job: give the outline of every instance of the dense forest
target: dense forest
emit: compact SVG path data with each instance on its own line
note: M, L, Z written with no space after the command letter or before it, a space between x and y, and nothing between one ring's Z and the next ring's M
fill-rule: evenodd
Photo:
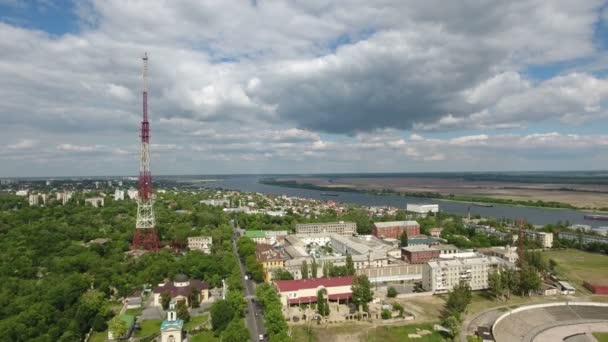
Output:
M135 224L136 203L129 201L115 202L106 197L105 207L95 208L72 201L64 206L52 203L44 207L28 206L23 198L9 195L0 195L0 318L0 341L79 341L91 330L104 331L107 323L120 306L119 300L133 291L152 286L179 273L207 281L213 286L218 286L225 277L236 291L241 287L235 257L230 248L231 231L227 218L220 209L200 205L196 194L162 194L155 205L158 229L166 245L182 245L186 238L195 235L212 235L214 244L211 256L199 252L177 253L171 248L165 248L161 252L134 258L127 255ZM96 244L88 242L98 238L110 239L107 243Z

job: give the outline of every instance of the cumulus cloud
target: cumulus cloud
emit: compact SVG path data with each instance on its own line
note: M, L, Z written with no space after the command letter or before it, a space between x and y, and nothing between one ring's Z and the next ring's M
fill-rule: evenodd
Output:
M398 153L401 162L446 163L454 159L471 160L484 151L498 150L509 133L521 138L518 128L549 123L559 127L557 140L592 149L583 134L577 140L564 134L573 124L579 127L608 117L605 100L608 90L606 77L572 68L540 80L526 71L532 67L595 59L603 53L594 42L594 29L606 12L599 13L603 1L535 0L454 3L436 0L413 3L400 1L298 2L279 1L265 2L224 1L211 3L191 0L171 2L80 1L75 8L81 30L57 35L0 20L0 43L0 121L0 143L10 146L21 140L38 140L43 147L31 158L90 154L100 158L116 158L106 167L120 166L112 173L132 169L132 159L136 156L141 106L141 54L150 52L150 77L149 105L154 155L172 162L155 164L165 172L179 172L180 163L190 171L209 170L207 162L215 159L218 172L251 170L259 157L261 167L313 167L306 161L315 160L319 171L358 170L362 162L376 160L388 169L402 165L392 163L391 154Z

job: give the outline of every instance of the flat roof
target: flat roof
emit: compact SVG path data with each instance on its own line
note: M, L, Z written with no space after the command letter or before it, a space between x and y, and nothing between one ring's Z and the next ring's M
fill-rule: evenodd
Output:
M422 244L423 245L416 245L404 247L401 249L409 252L417 252L428 251L432 251L437 250L426 245Z
M278 280L273 282L281 292L295 291L303 289L314 289L320 287L326 287L351 286L353 282L354 276L347 276L343 277L336 277L320 278L310 279L288 280Z
M397 221L377 222L372 223L378 228L384 228L398 226L419 226L419 223L416 221L411 220L407 221Z
M251 238L265 238L266 236L264 231L260 230L247 230L249 231L245 231L245 236Z

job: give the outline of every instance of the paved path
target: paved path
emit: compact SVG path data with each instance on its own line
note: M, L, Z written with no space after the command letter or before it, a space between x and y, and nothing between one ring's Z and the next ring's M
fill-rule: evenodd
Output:
M571 336L578 333L587 335L592 337L592 332L608 332L608 322L602 322L576 323L570 324L564 324L564 322L557 323L556 325L562 325L547 329L537 334L530 339L526 339L526 341L562 341L566 337Z

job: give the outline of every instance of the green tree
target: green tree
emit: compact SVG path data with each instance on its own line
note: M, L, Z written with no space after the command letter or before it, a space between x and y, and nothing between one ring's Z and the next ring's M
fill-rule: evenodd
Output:
M183 300L181 300L177 302L176 309L176 313L177 317L185 322L187 322L190 320L190 316L186 302Z
M326 289L322 289L317 292L317 312L322 316L328 316L330 312L330 308L328 303L326 302L325 297Z
M355 273L355 269L353 260L351 255L349 253L346 257L345 263L346 271L346 275L354 275Z
M381 314L381 318L384 319L388 319L392 318L392 314L390 310L386 309L382 309Z
M273 272L273 280L293 280L294 278L292 273L284 269L278 269Z
M197 290L193 288L189 297L189 301L192 308L196 308L200 307L200 294Z
M241 319L233 319L227 326L225 330L221 333L222 341L225 342L238 342L245 341L249 339L249 332Z
M389 287L387 291L387 297L392 298L396 297L398 294L397 290L393 287Z
M111 332L115 339L118 338L122 337L127 333L128 329L126 322L122 320L120 316L116 316L110 321L109 326L109 331Z
M308 266L306 260L303 260L302 264L301 265L301 274L302 279L308 279L309 277Z
M404 230L401 235L400 238L400 246L403 247L407 247L408 245L408 236L406 231Z
M532 293L540 288L542 284L542 281L538 272L535 268L528 265L523 265L519 272L519 290L521 295L525 295L530 296Z
M311 266L311 275L313 279L316 278L317 278L317 270L318 266L315 258L313 258Z
M450 332L449 334L453 341L454 340L459 336L460 330L461 321L455 316L454 315L450 315L442 322L444 327L447 328Z
M231 307L234 313L235 317L244 317L244 311L247 304L245 299L240 291L229 290L226 297L226 300Z
M163 309L163 310L167 310L169 308L169 304L171 300L171 294L167 291L165 291L161 293L160 298L161 305Z
M225 300L219 300L214 302L210 309L211 317L212 328L217 336L224 330L225 330L230 321L234 320L235 314L232 308L229 303Z
M352 300L355 305L360 308L364 311L369 311L368 304L370 302L373 300L373 293L371 289L371 284L368 278L364 275L354 277L352 288Z
M455 286L449 294L446 303L446 312L450 315L457 313L459 314L465 312L472 299L472 295L470 286L466 283L461 283Z

